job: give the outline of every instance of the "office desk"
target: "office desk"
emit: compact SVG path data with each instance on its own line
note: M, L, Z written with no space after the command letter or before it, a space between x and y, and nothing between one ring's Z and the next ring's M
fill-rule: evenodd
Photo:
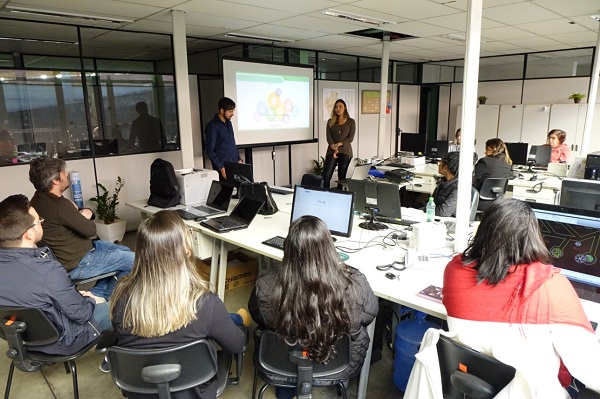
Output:
M406 190L421 193L432 194L436 187L438 178L441 176L438 172L438 165L437 164L427 164L421 165L408 169L407 170L415 174L414 180L405 184ZM382 165L380 166L376 166L377 170L385 171L390 170L399 169L396 167Z
M537 180L531 182L530 178L535 174L528 173L524 171L518 171L523 178L517 178L509 181L509 186L508 190L513 192L511 197L525 201L536 202L559 205L560 201L560 194L562 182L559 178L552 175L541 172L537 173Z

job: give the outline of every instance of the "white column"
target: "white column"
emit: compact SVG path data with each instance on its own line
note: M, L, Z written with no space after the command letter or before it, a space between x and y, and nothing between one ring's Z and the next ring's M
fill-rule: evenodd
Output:
M461 252L466 248L469 219L473 163L474 142L475 136L477 96L481 33L482 9L482 0L468 0L467 17L466 46L463 82L461 141L458 186L458 192L456 222L455 252Z
M175 84L177 96L178 112L178 121L180 136L182 163L182 168L194 168L194 163L193 144L191 114L191 109L189 88L188 69L185 16L183 11L172 10L173 38L174 59L175 73Z
M386 118L387 93L389 66L389 48L390 40L389 35L385 34L382 40L382 56L381 67L380 90L380 111L379 115L377 157L381 159L384 159L385 140Z
M583 133L581 149L579 153L583 156L587 155L588 151L591 134L592 125L596 103L598 84L600 69L599 61L600 63L600 29L598 29L598 33L594 59L593 62L593 68L588 96L588 104Z

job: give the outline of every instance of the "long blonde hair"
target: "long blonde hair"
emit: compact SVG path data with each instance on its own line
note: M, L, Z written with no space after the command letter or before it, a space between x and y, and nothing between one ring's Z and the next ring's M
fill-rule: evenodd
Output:
M344 106L344 111L343 115L347 121L349 118L350 120L350 116L348 112L347 106L344 100L340 99L339 99L334 103L334 107L332 108L331 117L328 123L329 127L331 127L336 123L338 122L338 117L335 111L335 108L338 103L342 103Z
M498 158L504 160L507 164L512 165L512 159L511 159L507 148L505 144L501 139L497 138L493 138L486 141L486 148L493 152L490 156Z
M209 291L209 283L202 278L194 265L191 238L188 233L188 229L178 215L172 211L160 211L144 220L139 227L137 235L135 260L131 274L119 280L111 298L111 313L119 301L125 301L123 316L123 328L131 328L132 334L148 338L162 336L186 326L196 318L197 309L202 296Z

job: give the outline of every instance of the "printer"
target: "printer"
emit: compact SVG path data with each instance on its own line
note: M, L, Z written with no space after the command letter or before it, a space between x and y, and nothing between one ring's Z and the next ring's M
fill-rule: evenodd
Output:
M190 169L183 169L175 170L176 177L179 185L180 203L184 205L193 205L205 202L208 196L212 181L215 180L219 180L218 171L206 169L188 168Z

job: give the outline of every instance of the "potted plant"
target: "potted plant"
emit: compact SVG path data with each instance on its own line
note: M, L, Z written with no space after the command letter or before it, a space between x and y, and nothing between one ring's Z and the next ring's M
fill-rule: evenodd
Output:
M479 96L477 97L479 104L485 104L487 100L487 97L485 96Z
M580 103L582 99L586 97L586 95L582 93L572 93L568 98L568 99L572 99L574 102L575 103Z
M89 199L96 203L96 228L98 237L102 240L113 242L122 240L125 233L126 225L126 220L122 220L117 217L116 212L119 202L119 194L126 181L118 176L113 194L109 196L109 192L103 184L97 182L97 186L101 193L95 197Z
M316 160L312 160L313 164L313 167L311 171L313 174L321 176L323 175L324 166L324 162L325 160L323 156L320 156L320 159Z

